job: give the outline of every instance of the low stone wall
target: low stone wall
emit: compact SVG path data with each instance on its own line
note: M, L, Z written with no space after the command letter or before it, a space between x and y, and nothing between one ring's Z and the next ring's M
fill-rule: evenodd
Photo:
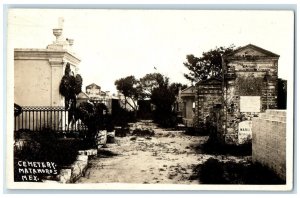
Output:
M258 118L253 118L252 127L252 156L253 162L257 162L268 167L276 173L281 179L286 180L286 110L266 110L266 112L261 114Z
M97 155L97 149L91 149L89 150L82 150L78 151L78 155L76 160L70 167L66 168L60 170L60 174L57 176L57 180L45 180L42 182L47 183L75 183L80 177L84 176L86 170L88 165L89 158L90 158Z

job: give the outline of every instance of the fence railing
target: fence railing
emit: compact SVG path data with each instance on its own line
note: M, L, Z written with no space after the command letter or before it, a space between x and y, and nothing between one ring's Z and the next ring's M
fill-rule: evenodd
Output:
M46 106L42 107L27 106L23 106L21 114L20 114L14 118L14 131L25 130L36 131L40 131L45 128L49 128L57 132L86 131L87 127L83 124L81 120L75 121L69 120L69 112L63 107L50 107Z

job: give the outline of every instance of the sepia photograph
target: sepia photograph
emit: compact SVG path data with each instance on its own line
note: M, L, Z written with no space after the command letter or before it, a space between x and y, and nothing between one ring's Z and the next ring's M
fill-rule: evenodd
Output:
M293 186L294 142L293 118L294 60L294 12L287 10L192 10L116 9L25 9L10 8L7 12L7 118L7 146L6 181L9 189L105 189L192 190L262 190L291 191Z

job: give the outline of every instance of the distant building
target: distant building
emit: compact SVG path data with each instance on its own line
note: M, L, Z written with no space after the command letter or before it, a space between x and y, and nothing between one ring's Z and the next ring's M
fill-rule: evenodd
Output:
M86 93L89 98L90 101L94 103L102 103L106 105L108 107L109 111L110 113L111 111L111 102L112 96L111 96L109 91L103 92L105 91L101 91L101 86L98 85L94 83L91 84L87 86L86 87Z
M91 84L87 86L86 87L86 92L88 96L92 99L99 99L101 94L100 95L101 91L101 87L98 85L94 83Z
M111 96L110 97L110 93L109 91L103 92L105 91L101 91L101 87L98 85L94 83L91 84L87 86L86 87L86 92L91 101L95 103L106 103L106 99L107 101Z
M82 92L81 92L77 95L76 102L76 106L80 105L82 102L88 102L89 101L89 97L86 93Z

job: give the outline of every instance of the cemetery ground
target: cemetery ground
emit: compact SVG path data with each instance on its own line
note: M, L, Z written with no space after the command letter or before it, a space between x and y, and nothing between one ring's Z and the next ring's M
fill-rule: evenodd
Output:
M130 131L126 136L120 137L115 137L112 143L107 144L98 151L98 155L90 160L86 174L75 183L127 183L150 184L282 184L286 181L281 181L277 176L267 169L257 164L252 164L251 159L251 147L234 147L217 150L212 149L208 142L209 136L196 136L188 135L182 130L169 130L160 128L148 121L148 123L137 123L130 127ZM142 128L135 128L137 126Z

